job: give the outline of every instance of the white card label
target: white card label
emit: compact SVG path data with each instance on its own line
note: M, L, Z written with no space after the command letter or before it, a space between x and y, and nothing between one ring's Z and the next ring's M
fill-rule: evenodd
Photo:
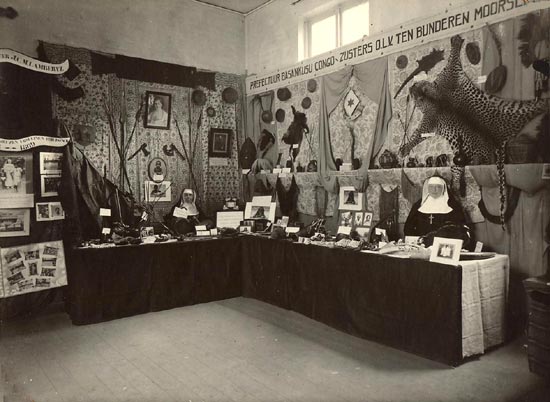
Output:
M296 233L301 229L298 227L291 227L287 226L285 229L287 233Z
M102 230L102 234L110 234L111 232L111 228L103 228Z
M344 234L349 235L351 233L351 229L353 229L349 226L340 226L339 225L337 234Z
M282 169L280 168L274 168L273 171L274 174L278 174L282 173Z
M248 174L250 171L250 169L242 169L242 174Z
M195 227L196 231L207 231L207 229L206 225L198 225Z
M421 137L424 138L428 138L436 136L434 132L430 132L428 133L421 133Z
M261 174L269 174L272 173L268 170L266 170L262 169L261 172Z
M291 173L291 169L290 167L286 167L282 169L282 173Z
M210 235L215 236L219 235L218 234L218 229L216 228L210 230Z
M473 251L478 252L482 252L483 247L483 243L479 241L476 242L475 250Z
M104 208L100 208L99 215L102 216L111 216L111 210L109 209Z
M179 207L175 207L173 214L174 217L181 218L186 218L188 217L188 213L187 210L184 209Z

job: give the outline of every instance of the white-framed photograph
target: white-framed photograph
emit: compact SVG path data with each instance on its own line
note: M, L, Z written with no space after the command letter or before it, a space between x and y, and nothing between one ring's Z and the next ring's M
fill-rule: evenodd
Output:
M61 175L41 175L41 197L47 197L58 196L58 190L61 183Z
M339 226L346 227L351 227L353 223L353 213L349 211L343 211L345 212L341 212L340 215Z
M11 237L28 236L30 232L30 209L2 209L0 212L0 237Z
M144 185L145 187L145 201L150 202L171 202L171 181L164 181L159 183L152 181L145 181Z
M50 204L47 202L43 202L39 203L36 203L36 221L49 221L51 220L50 209Z
M371 212L364 212L363 217L363 222L362 226L370 227L372 225L372 221L373 213Z
M51 175L61 174L62 160L63 154L58 152L40 152L40 174L44 174Z
M276 203L270 203L270 205L255 205L251 202L247 202L246 204L244 218L247 219L266 219L273 223L275 221Z
M364 202L364 194L358 191L352 186L344 186L340 188L339 199L339 210L358 211L362 211Z
M33 183L32 152L10 152L0 151L0 208L32 208L34 203L33 192Z
M437 262L445 264L458 265L460 257L460 253L462 248L463 240L461 239L451 239L438 237L434 237L432 248L431 250L430 261Z
M60 202L51 202L50 204L49 202L50 214L51 220L61 220L65 218L65 216L64 211Z
M355 227L359 226L363 226L364 213L362 212L355 212L354 215L354 225Z

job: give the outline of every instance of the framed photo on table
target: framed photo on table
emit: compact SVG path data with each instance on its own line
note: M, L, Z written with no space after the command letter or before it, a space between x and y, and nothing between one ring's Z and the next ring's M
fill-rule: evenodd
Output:
M460 257L460 253L462 248L463 240L461 239L451 239L438 237L434 237L430 258L429 260L432 262L436 262L453 265L458 265Z
M209 138L208 153L209 157L218 157L227 158L231 156L231 150L232 130L228 129L210 128Z
M146 91L146 99L144 123L145 128L165 129L166 130L170 129L171 111L171 94L167 93L148 91Z
M345 186L340 188L339 199L339 210L358 211L362 211L364 202L364 194L358 191L352 186Z

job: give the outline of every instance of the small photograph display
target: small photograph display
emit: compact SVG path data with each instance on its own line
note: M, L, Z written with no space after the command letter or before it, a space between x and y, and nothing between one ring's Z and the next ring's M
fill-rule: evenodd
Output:
M353 213L350 211L345 211L340 213L340 221L339 226L348 227L352 227L353 225Z
M159 183L151 181L145 181L145 201L150 202L167 202L171 201L171 181L164 181Z
M156 183L163 182L166 177L167 171L167 166L165 161L161 158L156 157L158 158L154 158L149 162L148 169L149 178Z
M28 236L30 232L30 209L0 209L0 237L13 237Z
M0 151L0 208L32 208L34 203L33 194L33 182L32 153L28 152L18 153Z
M58 196L58 190L60 186L61 182L61 175L41 175L41 197L47 197Z
M209 157L220 157L227 158L231 156L231 144L232 130L228 129L211 128L209 135L209 144L208 151Z
M250 202L246 203L244 219L266 219L273 223L275 221L276 203L270 203L270 205L254 205Z
M460 253L462 248L463 240L459 239L451 239L438 237L434 237L430 258L430 261L437 262L445 264L458 265L460 257Z
M147 128L166 129L170 129L171 103L171 94L159 92L147 91L146 94L146 106L144 126Z
M63 154L56 152L40 152L40 174L45 174L50 175L61 174L62 164L62 160Z
M36 203L36 221L44 221L61 220L65 218L64 211L60 202L45 202L41 203Z
M1 262L1 273L0 277L2 278L5 297L13 296L34 291L66 285L67 283L64 252L62 241L55 241L53 242L39 243L31 244L8 248L3 248L0 250Z
M358 211L362 211L364 203L364 194L358 191L352 186L345 186L340 188L339 199L339 210Z

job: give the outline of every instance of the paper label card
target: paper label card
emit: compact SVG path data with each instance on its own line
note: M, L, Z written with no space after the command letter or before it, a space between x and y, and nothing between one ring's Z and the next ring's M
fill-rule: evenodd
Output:
M478 252L482 252L483 247L483 243L479 241L476 242L475 250L473 251Z
M173 214L174 217L181 218L186 218L188 217L188 213L187 210L184 209L179 207L175 207Z
M207 229L206 225L199 225L195 226L196 231L206 231Z
M216 228L212 229L210 229L210 235L213 236L217 236L218 234L218 229Z
M351 226L340 226L339 225L337 234L344 234L349 235L351 232Z
M278 174L282 173L282 168L274 168L273 171L274 174Z
M291 168L289 167L284 167L286 168L282 168L282 173L291 173Z
M296 233L301 229L298 227L293 227L287 226L285 229L286 232L289 233Z
M100 210L99 215L102 216L111 216L111 210L106 208L100 208Z
M242 174L248 174L250 171L250 169L242 169Z
M429 132L427 133L421 133L421 137L424 138L428 138L436 136L434 132Z
M111 232L111 228L103 228L102 230L102 234L110 234Z

